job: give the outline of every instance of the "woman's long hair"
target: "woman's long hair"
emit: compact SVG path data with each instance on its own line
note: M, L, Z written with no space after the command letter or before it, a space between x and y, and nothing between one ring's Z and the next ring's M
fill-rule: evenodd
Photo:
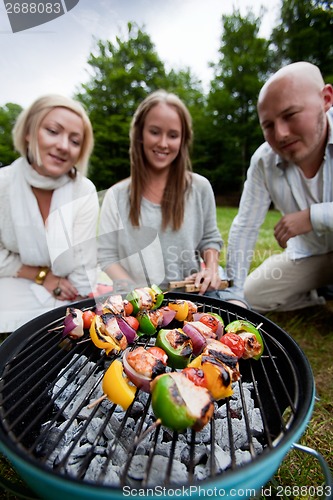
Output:
M165 189L163 195L161 206L162 214L162 228L165 229L169 224L173 230L177 230L181 227L184 218L186 190L189 188L192 168L189 151L192 141L192 121L190 113L183 102L175 94L169 93L163 90L158 90L145 98L137 109L133 117L130 129L130 151L131 173L130 202L130 219L133 226L139 226L141 199L148 176L148 171L146 165L146 161L143 149L143 130L146 117L148 113L153 107L162 102L174 108L178 114L181 122L181 143L179 153L173 163L172 168L170 168Z

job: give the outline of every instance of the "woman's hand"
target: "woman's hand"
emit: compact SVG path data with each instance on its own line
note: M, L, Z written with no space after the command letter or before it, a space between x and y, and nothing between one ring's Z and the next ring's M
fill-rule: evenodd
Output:
M192 282L194 281L194 286L199 290L199 294L203 294L209 290L215 290L219 289L220 284L221 280L217 272L214 269L206 268L199 272L191 275L184 279L187 281Z
M70 281L66 278L54 275L50 269L47 273L42 285L47 289L49 293L59 300L66 301L73 301L79 299L79 295L76 287L72 285ZM22 278L29 279L34 281L41 267L30 266L23 264L17 273L17 277Z
M50 271L49 271L44 281L43 285L53 296L59 300L64 301L73 301L78 299L78 292L76 288L71 283L67 278L61 277L55 275Z
M195 287L199 289L199 294L203 294L207 291L215 290L219 289L221 283L221 279L219 275L219 252L214 249L206 249L203 253L202 257L204 262L204 267L198 272L186 278L186 280L194 282Z

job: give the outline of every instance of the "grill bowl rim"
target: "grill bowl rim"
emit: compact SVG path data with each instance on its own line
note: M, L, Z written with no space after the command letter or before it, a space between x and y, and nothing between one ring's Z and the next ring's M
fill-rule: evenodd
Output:
M297 358L301 363L302 381L305 397L300 404L296 417L288 431L273 449L266 450L253 461L241 466L235 470L226 471L221 475L209 478L197 484L203 489L220 488L226 491L237 488L260 489L274 474L287 453L303 434L311 418L315 401L315 385L311 366L304 352L292 337L280 327L265 317L253 311L213 298L200 296L200 302L223 309L255 324L264 320L269 327L270 334L276 334L285 349L292 352L292 359ZM99 484L95 485L72 478L68 478L54 472L33 460L27 454L14 444L4 431L2 421L0 421L0 451L7 456L17 471L30 487L47 499L57 499L61 493L63 500L91 498L92 493L96 499L116 498L123 499L122 488ZM67 305L54 310L35 318L12 333L0 346L0 378L8 360L13 358L40 328L65 315ZM74 307L86 308L95 305L95 299L86 299L72 305ZM193 294L169 293L167 298L182 298L196 302ZM184 488L190 488L188 483ZM52 496L45 496L45 490L47 494ZM29 330L33 332L28 335Z

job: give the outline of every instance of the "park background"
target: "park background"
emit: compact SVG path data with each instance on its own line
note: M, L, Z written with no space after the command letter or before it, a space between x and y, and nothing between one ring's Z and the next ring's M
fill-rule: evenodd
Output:
M319 66L327 83L333 83L333 3L328 0L282 0L278 18L268 37L262 37L262 23L268 11L263 5L258 16L249 9L243 15L239 9L220 16L220 30L218 54L215 61L206 61L211 70L211 80L203 83L189 67L171 68L160 56L146 28L129 19L110 40L93 37L91 51L86 62L86 76L83 82L76 85L70 94L85 105L93 124L95 139L95 147L91 160L88 175L100 191L129 175L129 125L135 109L145 96L156 89L163 88L180 96L188 106L193 118L194 140L192 151L193 170L205 176L211 181L218 205L237 205L251 156L263 140L256 112L256 102L259 90L266 79L283 64L300 60L306 60ZM9 165L17 156L12 144L11 131L16 118L23 106L17 102L8 102L0 107L0 166ZM36 80L43 77L42 68L35 68ZM76 58L68 49L68 57ZM59 82L67 76L59 74ZM170 38L172 41L172 24L170 24ZM21 102L22 94L16 97ZM177 10L173 15L177 21Z
M194 139L192 152L193 170L206 176L211 182L216 196L218 224L223 238L226 243L230 225L237 212L237 206L251 155L263 140L256 113L256 100L260 88L269 75L284 64L300 60L309 61L319 66L327 83L333 83L333 2L328 0L281 0L279 7L279 15L268 37L262 35L261 24L266 10L264 6L259 16L249 9L245 14L236 8L229 14L221 14L218 58L209 62L212 76L208 82L202 82L190 67L170 67L159 54L146 27L130 18L117 35L111 39L94 37L92 49L87 61L88 75L69 93L85 105L93 124L95 139L95 146L88 175L101 192L129 174L129 125L135 109L147 94L159 88L174 92L185 101L193 117ZM333 382L332 354L333 350L333 303L324 306L286 313L270 313L270 318L296 339L312 365L316 384L318 399L311 421L300 442L322 453L328 464L333 470ZM272 480L273 494L278 486L294 486L293 493L278 498L293 499L310 498L301 494L301 486L322 485L323 478L320 468L315 459L291 450ZM0 105L0 166L9 165L17 156L12 146L11 129L21 109L22 95L16 100ZM272 207L260 231L252 269L271 253L280 251L274 239L272 229L280 216ZM0 458L0 475L19 485L20 480L5 459ZM15 499L13 493L0 491L0 498ZM38 79L41 73L35 72L32 77ZM172 24L170 24L170 37L172 40ZM59 74L59 83L64 75Z

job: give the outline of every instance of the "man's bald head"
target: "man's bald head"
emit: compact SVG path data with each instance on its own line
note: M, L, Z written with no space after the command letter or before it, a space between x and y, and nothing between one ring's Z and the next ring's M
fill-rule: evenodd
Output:
M283 80L287 80L290 85L305 85L311 88L315 91L321 92L325 84L324 80L318 67L308 62L301 61L301 62L292 63L280 69L267 80L267 81L263 86L259 94L258 101L258 106L265 96L269 88L273 85L278 84Z
M327 139L328 121L326 114L333 104L333 86L325 83L318 67L308 62L298 62L286 66L277 71L265 84L260 91L257 105L259 121L265 138L275 152L283 159L296 164L309 176L313 176L321 165Z

